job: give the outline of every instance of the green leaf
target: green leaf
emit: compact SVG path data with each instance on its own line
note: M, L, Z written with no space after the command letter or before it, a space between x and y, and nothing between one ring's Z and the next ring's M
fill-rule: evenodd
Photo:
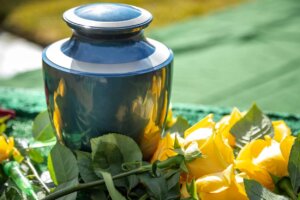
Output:
M38 114L38 115L34 120L32 129L33 135L33 137L37 140L42 142L50 140L54 138L55 138L55 132L52 127L50 121L49 116L47 111L45 111Z
M121 166L123 162L123 158L121 153L118 147L114 144L106 142L100 141L97 142L98 145L94 151L93 146L92 147L92 153L93 167L97 175L99 176L98 170L102 171L104 170L109 172L113 174L114 175L119 173L122 171Z
M139 181L137 175L131 175L127 177L129 185L128 183L128 190L130 191L131 190L138 185Z
M137 163L142 162L142 154L138 146L134 141L134 140L126 136L118 134L108 134L91 140L92 154L93 166L94 170L98 177L102 178L102 170L110 173L113 175L123 172L122 167L122 163ZM135 181L128 178L121 179L115 180L115 185L119 187L123 187L130 188L130 185L134 185L134 182L130 183L130 181Z
M56 187L55 192L57 192L57 191L73 187L77 185L78 185L78 181L77 177L67 182L61 184ZM75 200L77 196L77 192L73 192L73 193L66 195L62 197L58 198L58 200Z
M6 189L4 193L5 193L4 197L2 198L9 200L26 200L26 196L25 195L21 190L16 187L14 183L12 184L11 185L12 180L8 181L8 185L9 185L7 189Z
M148 173L144 173L146 174L142 174L138 175L141 185L142 183L147 189L147 191L150 197L153 197L153 199L160 200L165 200L167 197L168 190L167 185L167 183L164 177L163 176L159 177L153 177Z
M253 180L244 179L244 183L247 195L250 200L288 200L289 198L273 193L264 187L259 183L257 181Z
M181 116L177 116L177 119L175 123L171 128L166 131L172 133L178 132L176 133L179 133L182 137L184 132L184 131L188 129L190 126L190 125L187 120L183 117Z
M180 165L180 169L185 172L188 173L189 173L189 171L185 163L186 162L182 162Z
M5 132L5 131L7 127L5 123L0 123L0 135Z
M231 129L230 132L235 136L236 142L237 147L241 148L246 144L255 139L263 138L266 135L273 135L273 128L271 120L265 115L264 115L258 107L257 107L255 103L242 119L237 122Z
M41 142L37 141L30 142L29 147L30 148L34 149L37 148L48 147L52 147L57 143L56 138L51 139L53 140L49 140L45 142Z
M28 154L30 159L37 163L42 163L44 162L44 158L39 151L38 151L34 149L29 149L29 150Z
M115 145L120 151L123 157L123 163L137 162L142 161L142 155L141 151L139 147L133 139L127 136L119 134L111 133L91 140L92 154L92 155L96 154L94 153L99 150L99 144L103 143L107 143ZM103 148L100 147L102 150Z
M93 167L92 162L91 153L80 151L76 151L77 159L78 166L80 175L84 182L88 182L95 181L99 179L95 173Z
M105 192L102 190L97 188L97 189L92 190L94 191L88 191L90 192L90 196L91 200L106 200L107 198Z
M10 115L8 115L0 117L0 123L3 123L9 119L10 119Z
M6 197L5 193L2 193L0 197L0 200L7 200Z
M193 179L190 184L187 184L187 190L190 195L191 199L195 200L199 200L197 192L197 187L195 181L195 179Z
M126 200L126 198L122 196L119 192L115 187L114 184L111 174L107 172L103 171L101 171L101 174L105 182L105 184L109 193L110 196L112 200Z
M168 170L170 171L163 176L166 178L167 182L168 190L172 189L174 187L179 184L180 174L181 174L180 170Z
M59 143L57 143L52 149L49 156L48 157L48 167L51 177L53 181L56 185L68 182L77 178L79 173L76 159L70 149Z
M297 138L296 138L291 150L289 158L288 169L289 174L291 181L292 186L295 193L298 193L298 191L300 187L300 136L299 134Z
M97 149L98 150L93 151L92 154L93 166L95 174L99 177L102 178L102 172L105 171L110 173L113 175L115 175L123 172L121 167L124 160L119 148L114 144L101 141L98 142L99 145ZM127 185L126 179L117 179L116 181L115 179L115 184L119 187L127 187L128 183Z

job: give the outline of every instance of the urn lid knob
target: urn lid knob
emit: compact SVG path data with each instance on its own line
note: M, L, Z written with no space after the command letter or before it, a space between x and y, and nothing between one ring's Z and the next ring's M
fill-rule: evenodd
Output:
M93 4L88 4L73 8L68 10L63 14L63 18L70 27L76 31L79 31L87 33L100 34L107 34L105 33L113 34L130 33L139 31L148 26L152 20L152 16L151 13L144 9L137 7L129 5L124 4L106 3L95 3Z

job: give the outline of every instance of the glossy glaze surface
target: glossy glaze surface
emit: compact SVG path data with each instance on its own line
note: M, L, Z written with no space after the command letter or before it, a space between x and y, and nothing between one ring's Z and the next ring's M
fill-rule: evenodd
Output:
M72 37L55 43L46 48L43 53L43 68L46 97L50 118L57 135L57 139L71 148L90 151L90 139L108 133L120 133L130 136L140 145L145 157L150 156L155 149L162 134L170 100L173 56L172 51L162 44L158 42L144 37L143 32L135 30L130 33L121 31L117 34L108 34L102 30L98 32L92 31L87 27L85 31L80 31L83 27L74 30ZM98 5L97 9L101 8L102 4L92 4L83 10L92 9L94 5ZM106 20L111 13L106 16L98 16L97 20ZM82 15L92 19L92 13ZM132 13L129 17L135 17L136 13ZM114 7L119 9L120 4Z
M59 140L66 144L70 148L75 149L90 150L89 146L89 142L91 138L102 135L106 133L121 133L129 136L135 139L142 147L145 152L152 152L156 146L163 129L170 99L171 86L172 62L159 70L148 73L133 76L123 77L112 77L90 76L68 73L56 69L45 63L43 66L44 72L46 97L48 106L48 110Z

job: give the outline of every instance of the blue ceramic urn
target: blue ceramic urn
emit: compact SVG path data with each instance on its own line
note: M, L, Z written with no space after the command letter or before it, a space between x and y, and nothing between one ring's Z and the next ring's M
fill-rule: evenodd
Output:
M43 51L43 71L46 97L50 118L57 135L58 140L73 149L90 151L90 139L108 133L119 133L132 137L140 146L145 156L150 156L154 151L163 131L170 99L172 76L172 67L173 55L171 50L160 42L144 37L143 30L152 20L152 15L144 9L124 4L98 3L76 7L66 11L62 17L73 31L71 38L63 39L52 44Z

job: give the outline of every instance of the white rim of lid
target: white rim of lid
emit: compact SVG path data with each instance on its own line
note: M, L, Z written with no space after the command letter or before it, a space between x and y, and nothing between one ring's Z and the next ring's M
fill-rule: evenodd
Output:
M150 70L162 64L170 58L171 53L170 49L161 43L157 41L151 39L147 39L149 43L155 47L155 52L148 57L141 60L126 63L110 64L102 64L85 62L76 60L66 55L61 51L61 46L69 39L65 39L57 42L53 44L47 49L45 53L47 58L53 63L65 69L79 71L77 72L96 74L119 74L136 73L141 72L146 70Z
M146 24L148 22L152 20L152 14L146 10L138 7L132 6L130 6L141 11L141 15L138 17L133 19L113 22L114 21L109 22L105 21L96 21L82 18L75 14L75 10L82 6L79 6L68 10L63 14L63 18L68 22L75 25L91 27L100 29L103 28L120 28L133 27L137 26L137 27L142 24Z

